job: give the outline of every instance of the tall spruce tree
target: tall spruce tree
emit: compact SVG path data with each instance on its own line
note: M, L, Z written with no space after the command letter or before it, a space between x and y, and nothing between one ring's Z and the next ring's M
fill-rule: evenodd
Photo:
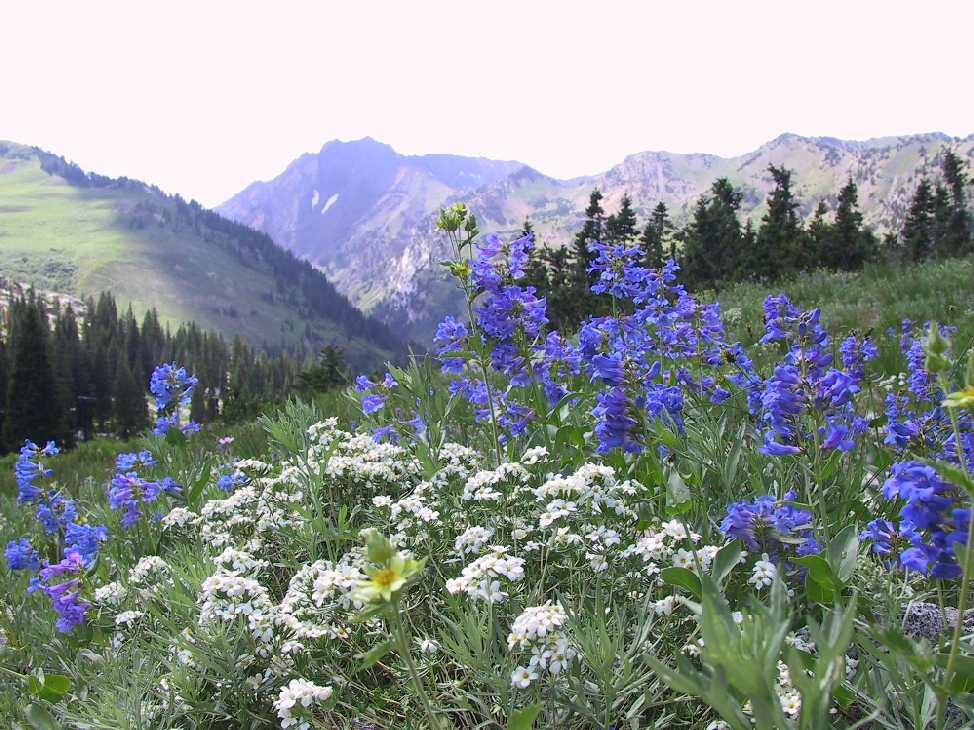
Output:
M8 381L8 351L6 343L3 339L0 339L0 456L6 452L3 426L7 405Z
M943 221L940 246L947 256L958 256L970 253L974 246L972 239L972 216L967 204L967 194L968 176L962 159L951 149L945 153L942 165L942 171L945 191L948 197L946 220Z
M737 279L742 258L742 236L740 222L737 216L742 197L741 193L735 190L726 178L720 178L713 183L709 195L701 196L694 209L691 219L684 232L684 245L680 263L685 280L693 287L717 287L719 282Z
M934 235L934 219L935 205L933 189L928 179L922 178L913 196L902 230L902 244L906 258L913 262L919 262L931 256L934 251L935 240Z
M772 164L767 168L773 180L774 186L767 199L768 208L762 219L762 223L757 234L756 245L750 260L750 269L755 276L774 279L795 269L799 261L802 232L802 227L797 212L799 205L792 191L792 171Z
M582 228L575 236L573 249L575 274L573 287L579 295L587 298L589 291L590 275L588 271L589 264L594 258L593 254L587 249L590 241L601 241L604 236L604 211L601 205L602 194L598 189L594 189L590 195L589 204L585 211L585 220Z
M839 192L835 220L831 228L830 261L825 264L831 268L849 271L861 269L863 265L875 255L876 241L871 231L862 227L863 217L858 207L858 189L850 174L847 182Z
M3 427L3 439L10 448L18 448L27 438L39 443L60 438L63 428L59 405L60 395L50 358L49 328L44 303L31 291L28 296L11 306L11 344L12 358L8 378L6 398L6 410Z
M127 439L140 433L147 428L149 421L147 401L143 388L136 379L124 351L119 351L115 371L115 380L113 410L114 431L120 438Z
M646 256L646 264L651 268L661 268L664 262L665 250L665 244L673 229L672 221L670 221L666 205L661 200L654 209L640 239L640 243Z
M605 243L626 243L634 241L638 235L636 215L632 207L632 200L626 192L622 198L619 211L608 218L605 227Z

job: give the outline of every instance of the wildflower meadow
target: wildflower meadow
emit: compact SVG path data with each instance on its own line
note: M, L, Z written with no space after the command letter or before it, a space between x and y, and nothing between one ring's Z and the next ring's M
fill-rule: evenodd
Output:
M970 601L974 480L974 367L969 322L904 320L891 333L826 327L827 312L795 305L786 293L767 294L757 328L745 337L717 303L698 300L685 289L674 261L654 269L638 245L592 243L591 290L605 306L570 333L549 326L545 299L522 281L533 239L480 236L474 216L460 203L444 210L437 225L454 253L444 265L462 292L466 311L441 321L431 353L383 373L361 375L329 412L297 400L232 433L210 433L185 418L196 379L177 363L160 364L149 383L157 420L153 431L100 458L101 471L58 478L59 445L25 443L15 464L16 494L2 495L6 551L0 617L0 714L9 728L499 728L702 729L951 728L974 727L974 612Z

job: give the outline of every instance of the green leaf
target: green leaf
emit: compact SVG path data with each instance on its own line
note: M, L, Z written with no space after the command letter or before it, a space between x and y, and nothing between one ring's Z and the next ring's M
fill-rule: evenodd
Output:
M714 558L711 570L711 575L714 581L720 586L736 565L740 562L742 555L742 550L739 541L735 540L721 548Z
M690 490L679 473L674 470L670 474L667 480L666 495L666 513L671 516L685 513L691 508L691 494Z
M557 430L555 441L555 446L560 449L567 445L571 445L581 449L585 447L584 429L579 426L571 425L565 425Z
M165 437L166 442L174 446L183 446L186 442L186 437L179 427L170 427L167 431Z
M823 586L835 590L840 590L843 586L842 582L837 578L828 562L824 558L819 555L809 555L799 558L795 558L793 562L803 566L808 570L808 577Z
M974 497L974 481L960 468L950 464L946 464L942 462L930 462L946 480L958 485L967 491L970 496Z
M387 640L372 648L362 656L362 659L358 666L356 671L359 672L369 668L391 652L393 648L393 644L392 640Z
M60 726L52 715L44 706L32 702L24 711L25 717L30 725L35 730L60 730Z
M688 590L699 600L702 598L702 589L701 582L698 576L691 571L685 568L673 567L669 567L662 570L660 574L665 583L675 586L682 587Z
M858 554L858 531L855 525L848 525L839 532L830 542L828 550L829 563L834 573L843 585L847 584L855 570Z
M67 676L54 674L47 674L44 678L43 685L37 693L41 698L52 702L56 702L70 690L70 680Z
M537 703L524 708L513 710L509 716L507 726L507 730L531 730L535 721L541 710L541 705Z

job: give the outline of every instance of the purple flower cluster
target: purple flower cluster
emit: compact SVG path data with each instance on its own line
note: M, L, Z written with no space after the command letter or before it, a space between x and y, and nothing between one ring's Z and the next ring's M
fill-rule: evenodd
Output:
M783 295L767 297L764 304L765 332L760 341L764 344L780 342L788 346L784 358L760 387L759 399L749 398L749 402L765 428L761 452L771 456L795 455L801 452L805 443L817 437L823 449L849 451L855 447L856 437L865 432L869 424L856 412L855 401L865 373L865 363L878 355L878 350L870 340L850 336L840 344L841 368L836 367L829 337L821 323L819 309L803 311L796 307ZM748 377L738 380L752 394L759 390L756 382Z
M364 394L361 403L364 414L371 415L376 413L384 407L389 392L399 384L388 371L381 383L373 383L370 379L363 375L356 377L355 386L357 391Z
M247 483L248 477L233 464L227 464L224 468L228 470L221 474L218 478L216 483L217 487L226 492L231 492Z
M721 531L729 538L741 540L749 550L768 553L771 557L780 558L792 554L801 556L818 553L822 548L813 534L812 513L789 504L797 498L796 492L788 491L780 501L771 496L762 496L750 501L739 501L728 506L726 515L720 525Z
M82 598L82 578L85 568L85 563L79 552L70 549L59 563L46 565L39 573L39 580L32 586L32 590L41 589L50 599L53 607L58 616L55 626L59 631L67 633L84 623L87 611L90 607L90 603Z
M180 408L190 404L193 391L199 380L188 373L185 367L181 367L174 363L163 363L156 367L150 377L149 389L155 400L157 419L154 429L154 435L163 436L171 429L178 427L184 433L196 432L200 430L199 424L192 421L181 425Z
M17 500L19 504L34 503L43 498L45 492L33 482L40 478L47 478L52 474L52 470L41 461L40 456L56 456L59 452L54 442L50 441L42 449L28 439L20 450L20 455L15 464L15 476L18 487L18 496Z
M940 478L934 467L917 461L903 461L892 465L891 474L882 487L882 494L888 500L903 504L899 513L901 520L898 528L890 521L874 521L863 535L873 541L873 551L882 554L892 554L894 549L894 536L902 541L903 548L897 553L900 566L934 577L949 579L961 576L961 568L958 560L959 548L967 544L970 508L963 506L962 491L955 485Z
M33 548L28 538L21 538L18 540L13 540L9 541L5 550L5 556L7 560L9 569L12 571L27 570L32 572L38 570L41 565L39 554L37 550Z
M168 476L158 480L151 480L139 475L137 469L154 465L157 461L147 452L143 451L137 454L123 454L118 457L116 463L116 471L108 490L108 498L111 509L124 511L121 521L123 527L128 528L135 524L142 515L141 507L145 504L155 503L162 494L177 495L182 493L182 487Z

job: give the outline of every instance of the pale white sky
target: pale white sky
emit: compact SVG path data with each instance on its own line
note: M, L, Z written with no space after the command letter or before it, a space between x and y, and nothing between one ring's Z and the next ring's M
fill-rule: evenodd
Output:
M405 153L447 152L520 160L556 177L600 172L634 152L647 149L739 155L786 131L851 139L936 130L959 136L974 132L970 40L974 26L974 2L828 0L756 2L491 1L487 2L219 2L211 0L152 2L55 2L17 0L4 4L0 24L0 137L47 148L100 173L139 178L214 206L254 180L274 177L299 153L318 150L326 140L372 136Z

